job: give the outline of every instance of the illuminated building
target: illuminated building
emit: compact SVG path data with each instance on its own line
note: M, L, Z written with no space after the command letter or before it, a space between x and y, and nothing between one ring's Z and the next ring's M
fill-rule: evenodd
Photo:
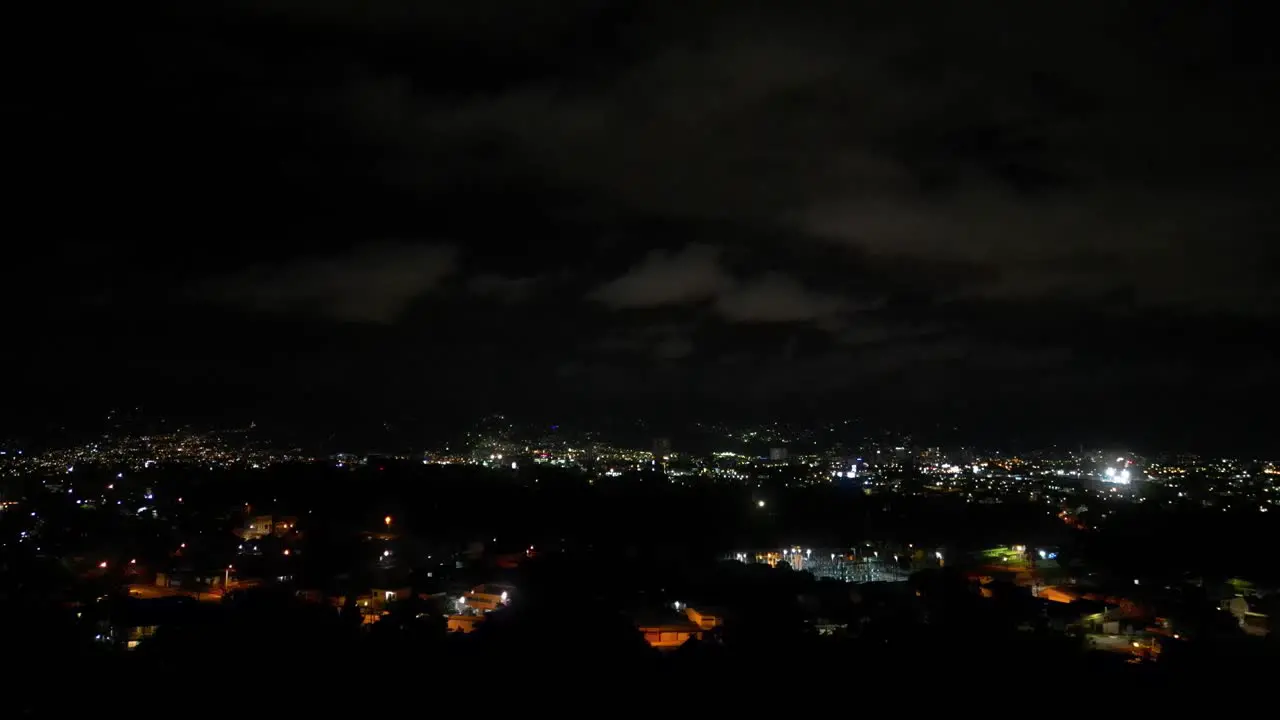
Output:
M454 632L469 633L476 629L484 620L484 615L453 615L448 618L447 625L447 631Z
M244 527L234 530L233 534L244 540L251 541L258 540L268 535L274 535L281 537L291 532L297 532L297 518L290 516L277 517L270 515L260 515L247 518Z
M262 515L247 518L245 526L232 532L243 540L257 540L273 533L273 519L271 515Z
M689 606L684 609L686 617L703 630L709 630L724 624L723 612L710 608L705 608L699 609Z
M506 586L486 585L480 585L467 592L459 598L459 604L480 612L489 612L505 605L509 602L511 589Z
M665 650L678 648L691 638L702 639L703 631L701 627L684 618L671 618L654 621L637 621L636 625L647 643L654 648Z

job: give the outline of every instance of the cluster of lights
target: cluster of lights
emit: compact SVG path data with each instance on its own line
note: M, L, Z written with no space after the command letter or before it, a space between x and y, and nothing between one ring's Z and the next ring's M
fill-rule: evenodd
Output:
M1131 483L1131 474L1128 469L1124 469L1117 471L1117 468L1109 467L1105 469L1103 481L1116 484L1127 485Z

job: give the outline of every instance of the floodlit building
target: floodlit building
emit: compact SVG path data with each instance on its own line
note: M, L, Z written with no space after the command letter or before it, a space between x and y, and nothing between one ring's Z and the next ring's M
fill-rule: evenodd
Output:
M372 589L368 598L371 601L370 606L379 610L384 609L391 603L404 600L411 598L413 594L409 587L399 588L400 589L376 588Z
M666 650L678 648L692 638L701 639L703 635L703 629L689 620L677 617L663 620L645 620L637 621L636 625L647 643L654 648Z
M273 519L271 515L261 515L247 518L244 527L238 529L233 533L244 540L258 540L272 533Z
M290 516L273 517L272 531L277 537L281 537L297 530L298 521L296 517Z
M480 612L489 612L507 604L510 598L510 590L507 586L489 585L480 585L463 594L460 599L460 603Z
M713 608L704 608L700 609L689 606L685 608L685 615L689 620L703 630L710 630L724 624L724 617L723 612Z
M232 531L236 536L247 541L254 541L273 534L278 537L282 537L290 533L297 532L298 518L290 516L258 515L247 518L243 527Z
M448 618L447 625L447 631L454 632L468 633L474 631L484 620L484 615L453 615Z

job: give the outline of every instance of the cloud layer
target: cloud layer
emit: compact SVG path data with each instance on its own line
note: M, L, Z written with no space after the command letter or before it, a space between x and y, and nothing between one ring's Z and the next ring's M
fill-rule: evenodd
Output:
M356 247L342 254L294 261L272 266L257 266L229 277L215 279L206 285L203 294L210 299L256 311L319 317L345 322L386 324L394 322L412 301L438 286L456 267L456 250L446 246L382 243Z
M1267 19L1251 7L1172 6L1168 3L865 3L714 0L689 4L551 0L510 13L509 3L271 0L173 12L107 39L83 22L65 41L100 59L91 65L50 63L43 77L15 90L15 137L28 138L6 159L22 183L14 227L41 228L22 258L57 271L63 291L37 305L33 335L98 312L101 326L168 343L201 360L207 332L242 332L285 367L306 347L319 376L382 378L403 398L453 393L459 402L603 402L612 407L705 406L828 407L834 394L914 414L943 402L957 415L1037 400L1056 411L1121 395L1146 408L1184 398L1186 417L1218 417L1233 397L1276 398L1274 337L1280 333L1280 242L1277 71ZM55 387L73 373L61 353L34 342L30 363ZM50 295L34 273L5 287L12 305ZM332 345L312 346L315 322L332 322ZM194 315L205 319L189 337L173 335ZM117 108L83 124L84 107Z
M614 309L634 309L707 303L724 319L731 322L782 323L800 323L833 318L849 307L841 297L812 291L793 278L775 272L748 278L735 278L722 264L717 251L706 246L690 245L676 252L654 251L625 273L593 290L589 297Z

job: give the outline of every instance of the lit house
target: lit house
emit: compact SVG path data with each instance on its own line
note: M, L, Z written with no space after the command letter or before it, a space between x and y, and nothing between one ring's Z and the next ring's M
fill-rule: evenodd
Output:
M724 619L723 612L713 608L705 608L699 609L689 606L684 609L686 617L693 623L703 630L710 630L724 624Z
M233 534L244 540L250 541L257 540L272 534L281 537L297 530L297 517L287 516L275 517L271 515L260 515L247 518L244 527L234 530Z
M247 518L244 527L237 529L233 531L235 535L242 539L251 541L260 539L272 533L273 519L271 515L262 515Z
M678 648L691 638L702 639L704 631L700 626L685 618L674 616L659 618L641 618L636 620L636 627L650 646L662 650L668 650Z
M484 619L484 615L453 615L448 618L447 625L447 631L454 632L468 633L474 630Z
M489 612L507 604L511 593L505 586L487 585L479 585L461 596L459 603L479 612Z

